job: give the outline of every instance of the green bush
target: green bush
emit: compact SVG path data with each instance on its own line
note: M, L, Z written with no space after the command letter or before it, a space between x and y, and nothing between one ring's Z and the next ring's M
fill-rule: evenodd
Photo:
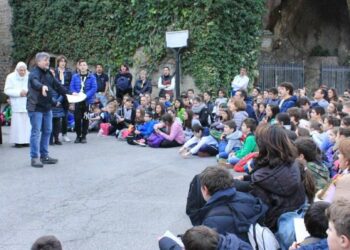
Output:
M131 66L134 62L132 58L137 48L143 47L148 61L147 68L151 71L155 70L166 54L165 41L165 31L188 29L190 33L190 45L184 52L182 56L182 69L184 73L192 75L200 89L216 89L223 86L228 87L229 83L242 65L250 69L255 69L260 43L261 18L264 10L264 0L196 0L192 1L180 0L167 1L163 0L124 0L114 1L100 0L80 1L62 0L58 1L10 0L13 10L13 24L12 28L14 43L13 56L15 60L25 60L42 50L57 54L64 54L72 59L87 58L90 63L102 62L115 70L120 63L127 61Z

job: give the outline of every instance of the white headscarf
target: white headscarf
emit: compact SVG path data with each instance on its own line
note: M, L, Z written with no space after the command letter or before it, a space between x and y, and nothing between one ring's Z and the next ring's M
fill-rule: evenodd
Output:
M15 71L16 75L19 80L23 80L28 76L29 72L27 70L27 65L23 62L18 62L16 66ZM26 75L22 77L18 72L18 70L21 68L25 68L26 70Z

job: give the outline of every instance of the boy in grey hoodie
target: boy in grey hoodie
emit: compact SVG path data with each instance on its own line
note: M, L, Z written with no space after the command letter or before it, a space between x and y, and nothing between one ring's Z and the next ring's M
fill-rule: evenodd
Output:
M224 131L221 137L221 139L219 143L219 152L217 156L218 161L220 161L220 159L227 159L230 152L233 151L239 150L242 146L241 138L243 134L242 133L241 131L235 129L237 129L236 123L232 120L231 120L224 123Z

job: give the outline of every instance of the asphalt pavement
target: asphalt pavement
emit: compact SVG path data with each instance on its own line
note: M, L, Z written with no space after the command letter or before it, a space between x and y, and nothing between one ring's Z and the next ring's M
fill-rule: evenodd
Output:
M156 149L129 145L125 142L118 141L113 137L99 137L95 134L87 135L88 144L65 143L61 146L49 146L50 156L60 159L57 165L45 165L43 169L30 168L29 148L15 148L8 143L9 128L3 126L4 144L0 146L0 249L13 250L30 249L31 244L41 235L54 235L62 242L64 250L151 250L158 249L157 238L168 229L175 234L182 233L192 225L184 212L189 184L193 176L208 166L216 165L215 158L197 158L183 159L177 154L178 148L168 149ZM70 132L69 137L74 141L75 135Z

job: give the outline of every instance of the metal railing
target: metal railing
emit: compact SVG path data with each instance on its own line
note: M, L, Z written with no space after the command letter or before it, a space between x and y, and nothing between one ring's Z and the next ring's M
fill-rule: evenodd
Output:
M273 87L277 87L280 83L285 82L292 82L295 88L304 88L304 64L260 64L259 69L259 80L258 84L261 89L265 90L269 89Z
M336 89L338 93L343 93L346 88L347 90L350 86L350 67L339 66L327 65L322 65L321 68L320 84L324 84L328 86Z

